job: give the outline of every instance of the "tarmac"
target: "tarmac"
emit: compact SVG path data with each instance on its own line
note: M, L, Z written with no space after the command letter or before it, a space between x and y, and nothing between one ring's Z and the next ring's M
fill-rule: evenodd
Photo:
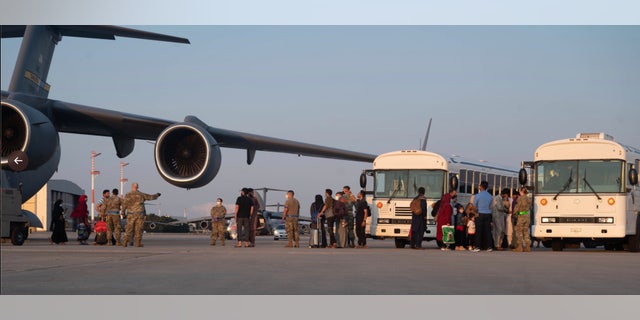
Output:
M226 245L209 246L209 234L180 234L146 233L143 238L144 247L128 247L79 245L73 233L67 233L70 240L66 245L48 244L49 232L36 232L31 234L22 246L14 246L5 241L1 246L1 295L8 295L638 295L640 291L640 253L579 248L555 252L548 248L534 248L527 253L505 251L479 252L438 250L434 241L425 243L425 250L396 249L393 240L368 240L368 249L350 249L307 248L308 236L301 236L299 248L285 248L286 241L275 241L269 236L259 236L254 248L235 248L235 241L227 240Z

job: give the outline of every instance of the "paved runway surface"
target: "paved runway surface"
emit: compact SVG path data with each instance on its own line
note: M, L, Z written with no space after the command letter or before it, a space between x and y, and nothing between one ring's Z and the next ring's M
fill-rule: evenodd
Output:
M144 234L144 248L131 247L83 246L72 240L66 245L50 245L47 240L49 232L32 233L23 246L13 246L6 242L1 245L1 295L230 295L463 295L636 295L640 293L640 254L599 249L566 249L562 252L554 252L546 248L534 248L531 253L439 251L433 242L425 242L426 250L396 249L392 240L369 240L369 249L332 249L284 248L285 241L275 241L270 237L258 237L256 248L235 248L233 241L227 241L227 246L209 246L209 234ZM302 236L300 244L305 244L308 238ZM70 232L69 239L76 239Z

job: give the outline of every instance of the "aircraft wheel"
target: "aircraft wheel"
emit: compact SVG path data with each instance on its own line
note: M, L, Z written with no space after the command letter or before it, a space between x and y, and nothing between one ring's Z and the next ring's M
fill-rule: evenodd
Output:
M554 239L553 241L552 239L552 251L562 251L564 248L564 244L562 240L558 239Z
M19 246L23 244L26 238L24 233L29 231L27 230L25 231L26 228L18 226L13 226L11 230L11 241L13 245L17 245Z

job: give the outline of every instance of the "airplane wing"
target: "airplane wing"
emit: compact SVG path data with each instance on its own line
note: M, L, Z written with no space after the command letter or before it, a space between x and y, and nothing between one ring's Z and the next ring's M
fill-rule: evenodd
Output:
M1 92L2 101L2 154L3 184L22 187L23 197L30 198L54 173L60 158L58 132L112 137L118 157L123 158L133 151L136 139L156 141L154 153L156 166L161 176L169 183L184 188L196 188L206 185L216 176L221 164L221 147L247 150L247 163L251 165L257 151L266 151L343 160L370 162L374 161L375 155L348 150L230 130L209 126L194 116L187 116L182 122L168 120L76 104L47 98L51 87L46 80L54 49L60 39L65 36L115 40L115 36L182 43L189 43L188 39L115 26L0 26L1 38L23 37L23 43L8 90Z
M50 100L50 110L54 117L54 123L57 129L61 132L105 136L111 136L114 140L119 157L126 157L132 150L122 150L118 148L118 141L128 141L133 139L150 140L156 140L163 130L177 122L127 113L69 103L60 101ZM375 155L282 139L207 126L203 128L216 140L220 147L243 149L250 151L267 151L294 154L305 156L317 157L366 162L373 162ZM194 117L188 117L187 122Z

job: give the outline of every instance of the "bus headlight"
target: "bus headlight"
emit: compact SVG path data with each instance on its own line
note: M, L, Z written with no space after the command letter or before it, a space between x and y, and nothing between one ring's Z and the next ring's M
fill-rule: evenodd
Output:
M378 224L390 224L390 219L378 219Z
M602 223L613 224L614 222L614 218L612 217L598 217L596 221L598 223Z
M613 198L609 198L607 201L608 204L610 205L614 205L615 203L615 199Z
M541 220L542 223L555 223L557 222L557 218L553 217L542 217Z
M542 206L546 206L548 203L548 202L546 198L542 198L540 202L540 203Z

